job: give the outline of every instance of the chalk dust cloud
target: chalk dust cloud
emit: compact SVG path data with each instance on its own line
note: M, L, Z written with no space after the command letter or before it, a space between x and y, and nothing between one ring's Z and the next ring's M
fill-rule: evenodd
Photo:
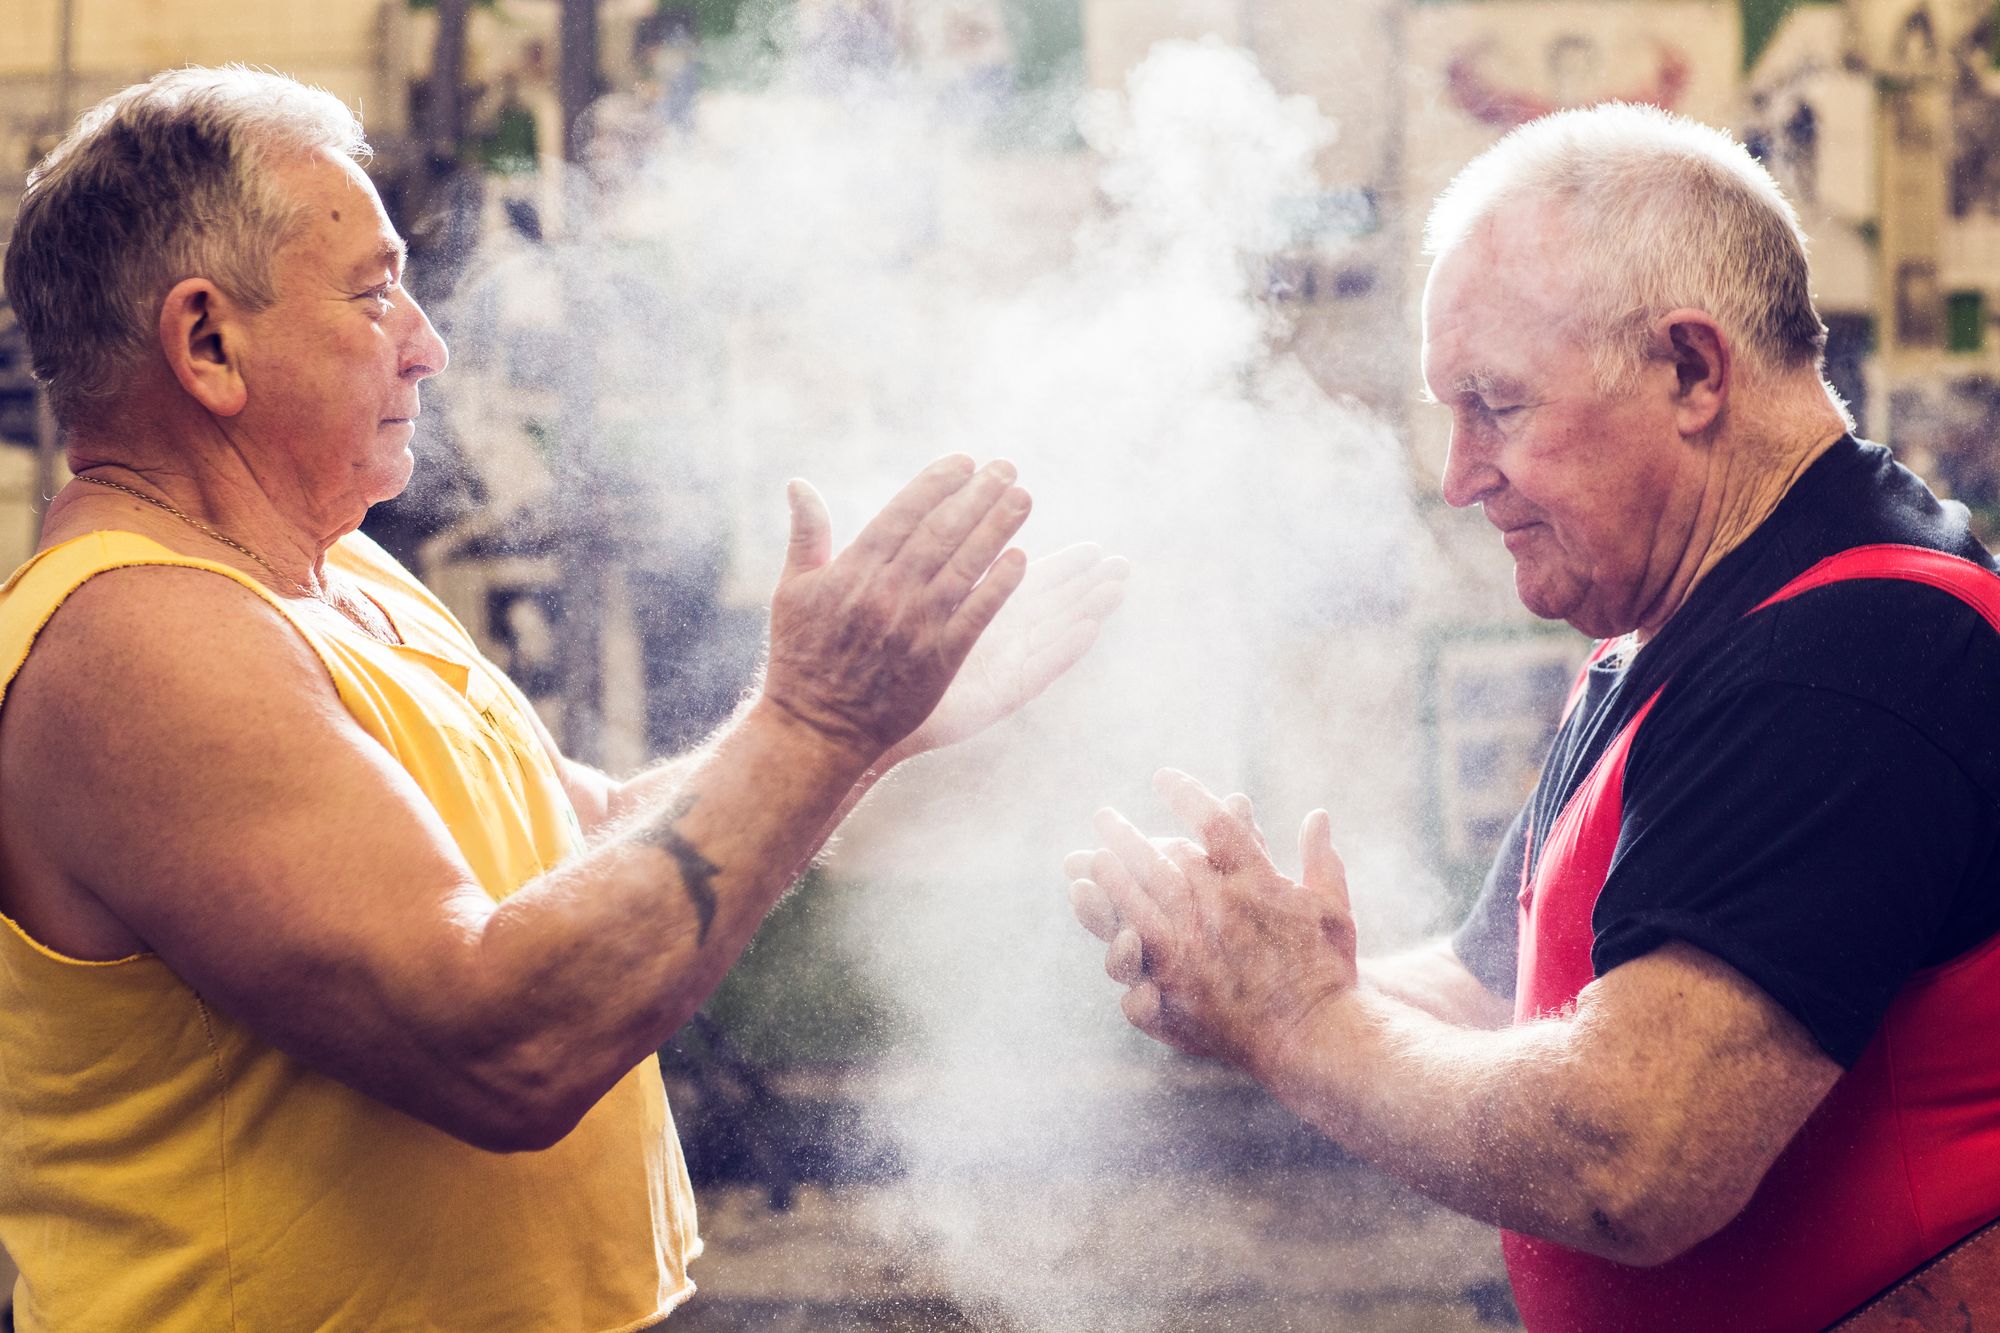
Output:
M928 1250L964 1301L1033 1329L1143 1329L1162 1318L1147 1292L1191 1256L1138 1226L1108 1260L1086 1222L1147 1177L1152 1209L1176 1202L1146 1146L1162 1140L1131 1116L1189 1071L1124 1027L1096 945L1070 918L1060 858L1088 841L1092 810L1114 803L1158 833L1171 828L1147 781L1165 763L1254 798L1284 867L1302 814L1326 803L1354 879L1365 949L1409 941L1438 920L1413 806L1417 666L1409 608L1437 558L1416 515L1406 454L1388 425L1327 391L1277 346L1281 309L1265 298L1269 256L1296 244L1317 154L1339 130L1306 99L1278 95L1248 54L1215 41L1162 43L1115 92L1027 94L1004 112L895 68L861 71L784 38L748 87L704 93L691 127L622 160L611 143L599 168L610 186L567 262L591 277L541 298L606 303L565 313L638 338L634 460L710 498L662 518L734 530L726 585L736 601L760 600L774 580L784 541L783 480L803 474L826 494L842 542L912 471L949 450L1014 459L1037 507L1021 541L1035 555L1089 539L1132 560L1130 595L1089 659L1022 716L957 750L918 761L863 806L830 859L829 874L855 886L833 941L902 1022L874 1090L875 1125L907 1169L881 1204L884 1240ZM639 267L671 298L640 318L619 304L615 273Z

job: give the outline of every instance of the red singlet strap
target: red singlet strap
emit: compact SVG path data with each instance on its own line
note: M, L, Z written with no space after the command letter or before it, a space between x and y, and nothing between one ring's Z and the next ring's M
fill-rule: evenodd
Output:
M1753 608L1751 614L1810 590L1841 581L1861 579L1898 579L1934 586L1959 598L1986 619L1996 630L2000 630L2000 575L1964 558L1929 549L1897 544L1879 544L1852 548L1823 559Z

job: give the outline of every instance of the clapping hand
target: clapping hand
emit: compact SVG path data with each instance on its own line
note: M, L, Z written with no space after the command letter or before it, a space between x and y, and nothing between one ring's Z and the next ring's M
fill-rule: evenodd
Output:
M1001 460L976 469L972 459L957 455L938 460L918 475L836 556L827 509L809 484L794 480L788 492L792 510L791 546L772 601L770 652L762 688L763 698L870 766L930 716L969 653L1024 577L1026 558L1006 545L1030 513L1030 501L1011 464Z
M1326 811L1309 814L1299 833L1302 880L1289 880L1273 864L1248 799L1239 794L1220 801L1191 776L1168 768L1156 775L1155 786L1177 815L1201 839L1150 840L1115 810L1100 810L1093 827L1105 846L1066 858L1073 907L1082 923L1107 944L1106 971L1127 989L1121 1005L1128 1020L1142 1032L1188 1053L1220 1058L1256 1073L1279 1062L1320 1004L1356 985L1356 937L1343 866L1332 844Z

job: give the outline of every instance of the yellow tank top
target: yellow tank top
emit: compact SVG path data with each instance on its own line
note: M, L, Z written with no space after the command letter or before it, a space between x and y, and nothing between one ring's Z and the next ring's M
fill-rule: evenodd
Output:
M304 1067L210 1007L151 953L98 964L57 955L0 916L0 1243L18 1263L17 1316L22 1333L291 1333L295 1330L605 1333L649 1327L692 1292L685 1266L699 1251L692 1194L656 1066L649 1060L622 1079L562 1142L543 1152L502 1155L480 1151ZM446 609L377 545L357 533L336 545L329 559L364 585L397 627L403 647L301 621L256 582L220 564L190 559L136 534L100 531L40 553L0 588L0 704L41 628L71 591L99 572L139 564L211 569L262 595L318 653L353 718L402 764L436 808L485 888L497 901L580 848L575 815L517 693Z

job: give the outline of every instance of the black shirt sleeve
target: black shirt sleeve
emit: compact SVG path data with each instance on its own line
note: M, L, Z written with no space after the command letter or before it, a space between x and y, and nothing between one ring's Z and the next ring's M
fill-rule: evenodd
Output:
M1732 964L1799 1020L1830 1057L1848 1067L1859 1057L1896 994L1926 958L1957 899L1983 870L1991 803L1954 761L1909 723L1875 703L1819 686L1764 680L1717 698L1673 730L1641 735L1628 767L1621 841L1594 913L1594 967L1598 976L1673 939L1683 940Z
M1518 898L1528 812L1525 806L1510 826L1470 912L1451 938L1455 954L1477 980L1495 995L1512 999L1516 988L1518 953Z

